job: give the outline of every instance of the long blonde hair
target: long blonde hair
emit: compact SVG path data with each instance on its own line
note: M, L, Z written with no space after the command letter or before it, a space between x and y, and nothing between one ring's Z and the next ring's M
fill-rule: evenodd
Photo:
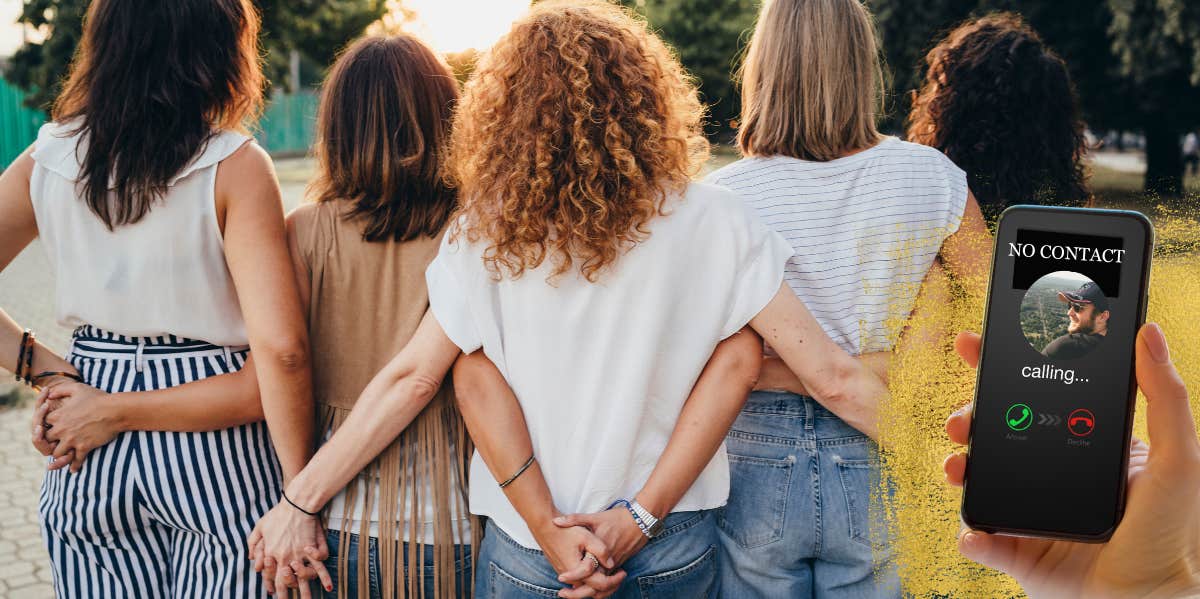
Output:
M741 70L742 110L738 141L743 154L764 156L783 155L807 160L827 161L878 143L882 137L876 127L876 120L883 110L884 73L873 19L860 0L767 0L763 6Z

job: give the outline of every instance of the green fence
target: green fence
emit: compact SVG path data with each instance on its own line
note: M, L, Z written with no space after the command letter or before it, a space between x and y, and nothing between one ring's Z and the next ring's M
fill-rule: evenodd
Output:
M45 113L25 107L22 103L24 98L23 92L0 78L0 164L5 167L20 155L30 143L36 139L38 129L45 120Z
M258 142L274 156L300 155L307 152L312 141L318 98L315 92L301 92L292 94L276 94L268 104L255 132ZM5 167L21 154L36 138L38 129L46 120L46 113L25 107L22 103L24 97L22 91L0 78L0 166Z

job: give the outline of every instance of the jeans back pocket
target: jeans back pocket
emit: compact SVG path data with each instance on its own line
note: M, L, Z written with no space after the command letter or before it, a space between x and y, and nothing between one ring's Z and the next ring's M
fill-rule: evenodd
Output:
M872 490L872 473L875 467L871 460L835 459L847 510L850 538L855 541L868 546L871 546L871 526L870 505Z
M489 590L488 599L524 599L532 597L557 597L559 590L536 585L520 579L507 572L495 563L490 563L489 568Z
M795 458L790 455L781 459L743 456L730 452L728 456L730 467L730 492L727 505L717 511L717 524L723 532L744 548L752 548L778 541L782 538Z
M716 550L715 546L709 546L701 556L684 566L669 571L636 577L640 595L646 599L696 599L704 597L716 597L717 587L716 583L717 577Z

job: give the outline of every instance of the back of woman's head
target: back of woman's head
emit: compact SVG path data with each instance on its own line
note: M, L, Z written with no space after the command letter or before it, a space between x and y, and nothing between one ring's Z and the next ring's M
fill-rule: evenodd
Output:
M1079 203L1091 199L1086 183L1084 123L1080 119L1076 94L1064 62L1017 15L1000 13L962 23L926 55L928 70L921 90L915 95L907 133L910 140L937 148L968 173L970 187L989 216L1011 203Z
M80 155L83 195L91 210L111 228L139 221L165 193L169 180L191 161L217 129L240 129L261 108L263 81L257 42L259 19L249 0L95 0L86 14L82 39L73 61L67 81L54 106L53 118L60 122L76 119L87 141L86 153Z
M763 156L780 155L808 160L827 161L875 145L881 138L875 123L882 110L883 71L873 19L860 0L767 0L763 5L741 69L742 111L738 142L743 154Z
M567 272L577 264L583 276L592 281L626 249L648 235L647 222L661 214L668 192L682 190L707 155L708 146L701 134L702 109L695 88L674 56L643 22L622 9L600 1L538 3L485 56L466 87L452 135L452 166L460 191L467 239L486 241L485 261L495 274L516 277L550 259L554 265L552 276Z
M444 182L444 154L454 104L458 97L457 82L448 67L423 43L408 35L366 37L351 45L336 62L325 81L317 123L315 150L319 165L313 189L318 201L347 200L353 204L346 215L364 222L364 239L371 241L390 239L401 241L439 234L455 207L455 194Z

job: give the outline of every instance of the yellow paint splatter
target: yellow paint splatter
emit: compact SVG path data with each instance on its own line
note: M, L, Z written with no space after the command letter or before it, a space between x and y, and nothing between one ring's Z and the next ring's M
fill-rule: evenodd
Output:
M925 340L903 344L892 354L889 381L891 398L880 410L883 476L872 504L884 529L877 532L888 537L907 597L1019 597L1025 594L1011 578L963 559L957 551L956 539L961 525L958 514L961 492L945 484L941 465L945 456L959 449L947 440L944 425L949 414L972 400L975 377L954 352L951 344L957 331L979 331L982 322L983 302L977 293L963 293L959 284L931 275L911 317L897 317L891 321L897 332L907 325L906 336ZM1193 341L1200 337L1200 219L1196 215L1159 208L1153 214L1158 236L1151 278L1148 319L1159 323L1165 331L1176 364L1192 392L1193 413L1200 416L1200 345ZM1144 399L1140 395L1134 433L1145 439Z

